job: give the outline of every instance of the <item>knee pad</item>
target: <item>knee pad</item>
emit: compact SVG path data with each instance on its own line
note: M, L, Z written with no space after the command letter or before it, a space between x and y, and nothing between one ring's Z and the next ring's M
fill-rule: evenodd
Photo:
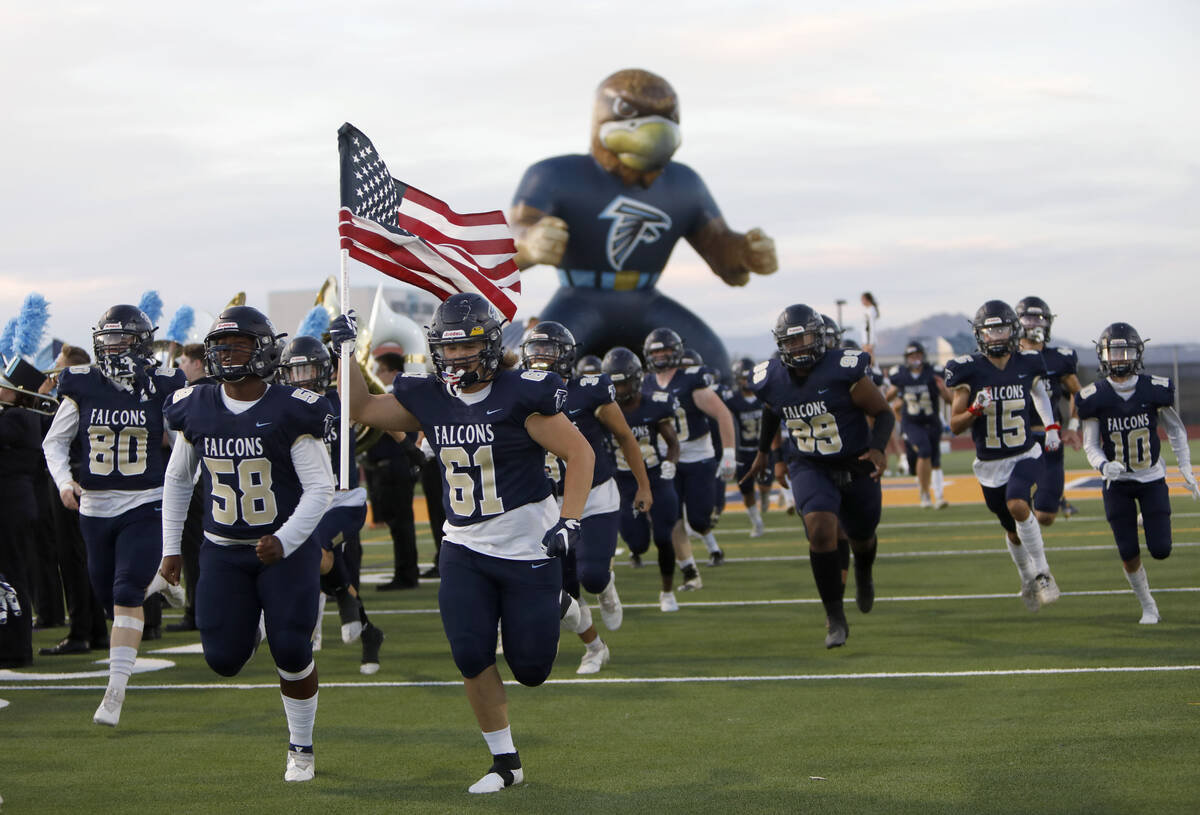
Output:
M1170 522L1170 514L1166 512L1156 512L1148 514L1143 514L1143 527L1145 535L1146 547L1153 558L1157 560L1167 559L1172 550L1172 538Z
M451 650L455 664L462 676L469 679L477 676L496 662L494 643L490 648L484 643L473 637L459 637L450 641Z
M530 687L535 687L543 684L550 675L553 663L543 663L525 662L508 660L506 655L506 659L515 679L523 685Z

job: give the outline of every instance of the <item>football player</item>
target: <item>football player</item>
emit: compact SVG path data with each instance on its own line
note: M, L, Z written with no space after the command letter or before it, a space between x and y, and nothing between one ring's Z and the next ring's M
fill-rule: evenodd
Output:
M527 370L552 371L562 377L567 389L566 414L591 445L595 459L591 487L581 520L579 546L563 559L564 588L578 600L581 588L597 595L604 624L611 631L618 629L623 621L623 611L615 585L615 574L610 567L616 548L621 497L614 476L614 462L609 450L614 439L636 482L632 505L639 512L649 511L652 501L651 488L638 444L616 402L613 383L603 372L575 377L573 371L576 349L575 339L567 328L553 320L536 324L526 335L522 347L522 366ZM578 675L597 673L610 659L609 649L593 628L589 606L581 602L581 618L575 630L585 644L586 651L577 670ZM559 466L555 461L552 472L557 475Z
M504 655L515 678L525 686L540 686L550 674L558 647L560 618L578 603L562 590L562 560L578 542L580 522L591 487L594 458L591 445L562 412L568 394L560 377L551 371L521 371L502 368L501 317L481 294L463 293L450 296L437 309L426 333L435 374L406 373L396 378L392 394L369 395L361 373L350 371L349 405L354 421L387 430L425 433L441 469L447 522L439 559L439 608L455 662L464 679L466 694L494 760L491 767L468 791L491 794L523 780L523 771L509 725L506 693L496 665L497 626L502 623ZM561 510L545 472L547 450L566 462ZM356 337L352 316L338 316L330 329L335 348Z
M944 498L944 478L940 463L940 442L942 430L941 400L951 403L953 397L946 386L940 368L927 364L925 348L919 341L911 340L905 350L905 364L892 369L889 375L890 385L885 397L888 402L896 401L901 414L901 434L907 450L915 459L921 507L940 509L948 505Z
M177 585L181 569L180 544L196 471L200 469L205 502L196 613L205 660L220 676L235 676L255 652L261 639L259 623L261 616L280 682L281 696L289 732L284 779L292 783L312 780L315 770L312 735L318 703L318 678L310 638L317 619L322 547L313 532L329 507L334 491L330 457L324 443L330 404L315 392L271 383L280 360L282 339L263 312L248 306L231 306L218 315L204 341L206 370L218 384L200 384L178 391L164 412L176 435L164 487L162 577Z
M717 479L727 482L736 469L735 440L732 417L713 388L716 380L712 371L702 366L682 367L683 342L676 332L664 326L648 333L643 346L643 358L652 375L643 379L643 392L665 391L671 394L678 404L676 418L680 447L680 458L674 482L687 523L702 539L710 556L710 565L720 565L725 557L712 531L712 520L716 501L715 488ZM681 517L673 534L677 558L686 580L680 590L699 589L702 584ZM716 418L720 428L722 451L718 461L709 428L708 417Z
M1186 429L1174 407L1175 385L1168 377L1140 375L1144 344L1135 328L1120 321L1105 328L1096 344L1102 378L1078 392L1075 403L1083 423L1083 445L1089 461L1104 477L1103 497L1106 517L1113 532L1126 577L1142 608L1141 624L1157 624L1161 618L1140 559L1138 532L1139 511L1147 548L1153 558L1161 560L1171 555L1172 543L1169 499L1165 464L1160 454L1159 423L1164 429L1183 478L1194 499L1200 499L1200 489L1192 471Z
M872 569L877 549L876 531L881 515L881 490L879 479L885 462L884 451L895 422L891 409L869 376L870 360L866 353L853 349L828 351L822 316L805 304L794 304L779 314L773 330L780 356L756 366L750 385L763 404L763 418L757 454L746 479L750 479L766 466L768 453L782 422L786 425L785 472L808 535L812 573L827 616L826 648L844 646L849 633L843 606L844 585L838 547L839 523L844 528L854 553L857 605L864 614L872 610L875 594Z
M361 673L371 675L379 670L379 653L385 634L369 620L359 592L353 584L345 557L345 543L357 538L366 520L366 490L359 485L358 466L351 466L348 489L335 492L332 502L313 533L322 548L320 569L321 591L318 603L318 617L313 639L315 648L319 648L322 617L326 594L333 595L337 601L343 642L351 643L361 639L362 646ZM340 484L340 449L338 438L341 405L337 391L331 387L332 359L324 343L312 336L298 336L289 343L281 358L278 376L282 383L310 391L326 398L331 419L326 424L325 442L328 450L335 483Z
M741 493L751 524L750 538L760 538L765 532L762 515L755 494L755 484L759 483L759 490L764 496L763 505L768 499L771 485L762 486L758 479L743 480L752 465L756 454L762 416L762 404L750 386L750 381L755 365L754 360L743 358L736 361L732 367L733 387L721 387L718 392L733 418L737 436L735 481ZM723 482L719 488L724 491Z
M1061 433L1061 441L1078 449L1081 442L1079 431L1080 421L1074 406L1074 400L1081 387L1077 374L1078 362L1077 354L1073 349L1049 345L1054 316L1046 302L1040 298L1031 296L1021 299L1015 308L1022 330L1020 345L1021 350L1041 351L1047 370L1047 382L1055 423L1062 423L1061 402L1065 394L1072 402L1066 428ZM1064 452L1061 446L1053 452L1045 448L1045 429L1035 422L1033 432L1043 450L1044 467L1034 495L1033 506L1036 518L1042 526L1051 526L1061 508L1068 517L1076 511L1064 498Z
M161 518L165 467L163 405L187 381L179 370L156 371L151 344L156 329L142 311L133 305L115 305L104 312L93 331L96 366L75 365L60 373L59 388L61 403L42 445L46 461L66 509L80 511L80 529L86 546L89 577L94 592L113 621L110 642L109 680L105 695L92 720L98 724L117 726L144 627L143 603L162 552ZM78 445L77 476L71 473L71 446Z
M650 482L653 502L649 513L641 513L634 504L637 486L630 461L623 449L617 451L616 477L621 496L620 532L637 564L653 538L657 551L661 582L659 601L661 612L673 612L679 609L674 593L675 547L673 543L673 532L680 517L680 508L674 480L680 446L675 430L676 400L664 390L647 394L642 388L644 373L640 360L631 350L618 346L606 353L602 363L603 372L612 380L616 400L638 444ZM665 446L666 453L659 452Z
M971 323L979 351L950 360L945 369L945 384L953 393L950 427L956 435L970 429L977 453L973 468L988 506L1004 528L1007 547L1021 577L1021 598L1031 613L1059 598L1059 590L1046 560L1040 526L1032 513L1030 493L1042 473L1042 449L1032 433L1035 410L1046 430L1045 448L1052 451L1060 448L1059 425L1054 422L1046 382L1047 372L1041 353L1019 350L1020 324L1014 310L1001 300L989 300L979 307Z

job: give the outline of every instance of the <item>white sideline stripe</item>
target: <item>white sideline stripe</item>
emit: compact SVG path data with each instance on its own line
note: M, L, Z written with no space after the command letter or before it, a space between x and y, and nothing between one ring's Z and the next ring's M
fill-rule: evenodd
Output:
M743 682L802 681L862 679L984 678L992 677L1165 672L1200 671L1200 665L1161 665L1157 666L1109 666L1066 668L893 672L728 676L642 677L579 679L549 679L544 685L730 683ZM181 684L135 685L137 691L156 690L278 690L278 683L254 684L180 683ZM461 687L461 680L445 681L343 682L322 683L322 688L378 688ZM5 686L4 690L101 690L104 685ZM506 680L504 685L519 686L515 680Z
M995 547L986 549L958 549L891 552L877 552L877 559L916 557L974 555L1002 555L1009 558L1008 550ZM746 557L738 558L726 557L724 563L739 563L797 561L809 561L809 555L780 555L776 556ZM1061 552L1106 551L1112 550L1116 544L1110 543L1084 545L1047 547L1047 551L1051 553ZM1200 547L1200 542L1174 542L1172 548Z

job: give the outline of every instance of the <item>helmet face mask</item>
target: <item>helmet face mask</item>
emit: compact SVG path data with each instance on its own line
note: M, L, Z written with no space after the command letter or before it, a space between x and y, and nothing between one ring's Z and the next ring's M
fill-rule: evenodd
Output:
M597 374L602 372L602 363L600 358L594 355L586 355L580 358L575 367L575 374L579 376L590 374Z
M905 364L910 370L917 371L921 369L925 362L926 354L924 347L921 343L913 341L909 343L905 350Z
M1001 358L1014 352L1018 349L1020 334L1020 324L1014 311L1004 301L992 300L987 302L977 310L972 325L977 345L980 351L990 358Z
M293 339L283 353L279 366L279 380L284 384L315 391L319 393L328 390L332 380L333 362L331 354L324 344L317 337L301 336Z
M93 347L97 364L105 375L113 379L126 380L132 377L134 369L150 365L153 355L151 343L155 329L142 311L132 305L116 305L107 310L93 329Z
M1027 297L1018 302L1015 310L1020 322L1021 330L1023 337L1035 343L1044 344L1050 340L1051 328L1054 316L1046 302L1039 297Z
M616 401L623 404L633 401L640 392L644 374L640 360L631 350L619 346L610 350L603 359L601 368L602 372L608 375L613 383Z
M576 350L574 337L561 323L546 321L538 324L527 333L521 348L523 368L534 370L547 370L557 373L566 380L572 376Z
M744 390L748 389L755 364L754 360L747 358L743 358L734 363L732 370L733 381L737 387Z
M843 332L836 322L830 316L822 314L821 316L825 327L825 346L826 350L834 350L840 347L842 339Z
M246 306L233 306L224 310L216 319L204 341L206 374L222 382L239 382L249 377L268 380L273 377L278 367L282 353L280 341L286 334L276 334L268 318L257 309Z
M676 332L669 328L661 327L654 330L647 336L643 346L643 355L647 367L656 371L661 371L681 367L684 348L682 340Z
M427 339L436 375L443 382L455 387L466 387L490 381L498 370L502 357L500 317L483 295L472 293L460 293L447 298L437 309L427 331Z
M806 372L815 366L825 354L827 349L827 330L823 317L805 304L797 304L788 307L778 316L773 333L780 355L781 362L790 369L799 372Z
M1096 344L1096 348L1101 374L1105 376L1127 377L1142 369L1144 342L1133 327L1126 323L1115 323L1105 328Z

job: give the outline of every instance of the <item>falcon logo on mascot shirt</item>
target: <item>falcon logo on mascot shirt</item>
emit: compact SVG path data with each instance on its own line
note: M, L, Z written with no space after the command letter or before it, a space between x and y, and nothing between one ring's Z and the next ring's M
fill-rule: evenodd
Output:
M627 259L640 243L655 243L672 225L671 218L663 211L648 204L619 195L608 204L599 217L614 220L608 232L606 248L608 262L614 271L621 271Z

